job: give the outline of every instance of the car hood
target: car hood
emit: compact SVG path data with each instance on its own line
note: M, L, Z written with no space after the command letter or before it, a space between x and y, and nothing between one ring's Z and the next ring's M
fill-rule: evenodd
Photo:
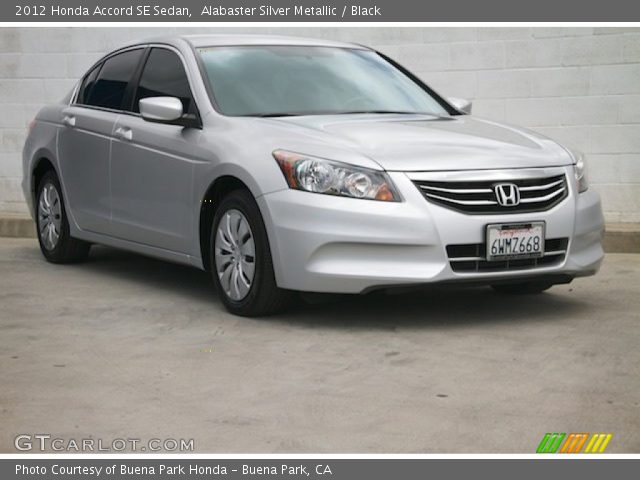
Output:
M268 121L282 125L287 125L298 133L303 133L336 147L348 148L364 155L388 171L429 171L518 168L559 166L573 163L570 154L561 146L552 140L534 132L524 129L470 116L441 117L421 115L366 114L361 115L308 116L275 118ZM316 154L316 152L300 152L308 154Z

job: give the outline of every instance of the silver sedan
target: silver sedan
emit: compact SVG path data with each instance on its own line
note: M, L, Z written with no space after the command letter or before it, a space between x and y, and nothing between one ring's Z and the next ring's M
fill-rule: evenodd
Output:
M420 79L385 55L363 46L318 40L271 36L202 35L153 39L129 45L99 59L60 103L44 107L32 123L24 149L24 193L36 221L42 253L52 263L84 260L94 242L210 270L222 301L231 312L241 315L264 315L284 308L294 291L352 293L437 283L487 284L504 293L534 293L597 271L604 254L601 245L604 225L599 196L588 187L584 157L535 132L474 117L469 101L442 98Z

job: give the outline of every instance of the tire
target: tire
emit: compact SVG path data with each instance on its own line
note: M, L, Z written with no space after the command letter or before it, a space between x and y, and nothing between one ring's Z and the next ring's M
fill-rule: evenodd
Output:
M539 294L555 285L552 283L541 281L530 281L528 282L509 284L500 284L492 285L492 288L496 291L503 294L515 295L534 294Z
M68 219L65 208L60 184L55 171L47 171L38 184L35 209L37 233L40 248L47 261L60 264L81 262L87 258L90 248L89 243L71 237Z
M210 236L210 255L212 276L221 300L228 311L236 315L251 317L268 315L283 310L292 299L292 292L279 288L276 283L268 239L263 220L258 207L252 195L247 190L234 190L223 198L216 211Z

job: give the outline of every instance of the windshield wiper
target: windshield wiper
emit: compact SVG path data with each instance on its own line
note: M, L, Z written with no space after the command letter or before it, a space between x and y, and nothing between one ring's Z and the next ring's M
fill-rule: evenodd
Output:
M398 110L399 111L391 110L353 110L355 111L336 112L336 114L401 114L424 115L433 115L421 112L404 111Z
M256 117L260 118L283 117L304 116L327 115L365 114L393 114L416 115L423 115L436 116L435 114L423 112L418 112L395 110L355 110L353 111L324 111L300 113L286 112L257 113L242 115L243 116Z
M262 118L279 117L285 117L300 116L301 114L286 112L275 112L273 113L260 113L244 115L242 116L249 116Z

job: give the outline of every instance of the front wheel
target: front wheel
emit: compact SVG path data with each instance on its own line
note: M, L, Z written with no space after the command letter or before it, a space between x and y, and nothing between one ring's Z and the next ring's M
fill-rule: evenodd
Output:
M221 202L214 217L210 240L211 264L212 276L222 302L231 313L243 316L260 316L274 313L284 308L291 299L291 292L277 287L266 230L257 204L249 192L242 190L236 190L227 195Z
M491 287L496 291L503 294L519 295L528 294L538 294L552 287L553 283L542 281L530 281L511 284L496 284Z

